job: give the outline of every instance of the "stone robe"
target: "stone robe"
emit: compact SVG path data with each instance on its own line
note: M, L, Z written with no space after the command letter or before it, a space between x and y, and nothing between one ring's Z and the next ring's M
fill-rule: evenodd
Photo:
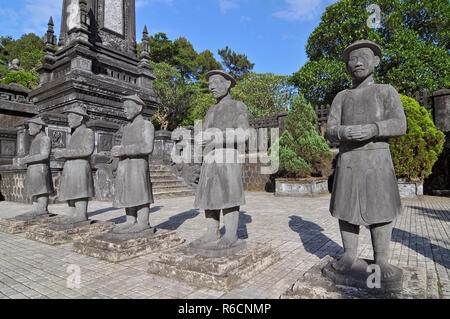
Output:
M114 208L128 208L142 206L154 203L150 176L149 161L149 155L153 152L154 138L154 128L151 122L146 120L140 114L135 120L124 128L121 147L125 155L121 157L118 166L115 182Z
M245 204L244 191L242 177L242 165L237 161L238 153L234 146L225 145L225 136L224 141L218 145L212 141L215 146L208 150L210 145L205 148L204 155L197 192L194 205L195 208L206 210L214 210L230 208ZM244 103L232 99L228 96L223 99L217 104L213 106L208 110L203 126L203 130L214 128L218 129L220 134L224 137L227 128L247 130L249 128L248 111ZM219 156L223 158L223 163L215 161ZM233 159L232 161L224 162L228 159Z
M26 198L31 199L36 196L52 194L54 190L50 168L50 159L51 143L50 138L41 131L33 140L30 147L29 155L25 158L25 162L27 165L27 173L24 182L24 194Z
M63 170L61 181L60 194L59 198L61 201L65 201L89 198L94 197L94 189L92 171L90 163L90 158L94 151L94 134L92 130L83 125L75 130L71 137L67 147L64 151L64 156L66 160Z
M355 225L368 225L393 221L400 214L402 209L397 181L389 148L388 138L400 136L406 133L407 124L402 103L397 92L392 86L375 84L363 83L358 88L342 91L335 98L332 105L327 127L327 138L332 141L340 141L340 146L330 207L330 211L334 217L348 222ZM342 129L349 125L364 125L367 124L377 124L379 135L363 142L353 141L346 141L341 137Z

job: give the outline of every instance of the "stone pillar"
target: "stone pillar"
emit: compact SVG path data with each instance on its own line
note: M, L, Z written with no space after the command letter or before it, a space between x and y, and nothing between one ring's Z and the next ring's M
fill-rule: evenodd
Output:
M433 96L434 100L434 116L436 128L446 133L450 132L450 89L445 89L434 92Z
M170 139L173 132L167 131L156 131L155 133L154 148L153 152L150 158L152 164L159 164L170 165L172 161L171 156L172 149L176 143Z
M286 128L286 124L287 112L283 112L277 115L279 126L279 127L280 133L279 131L280 137L284 132Z

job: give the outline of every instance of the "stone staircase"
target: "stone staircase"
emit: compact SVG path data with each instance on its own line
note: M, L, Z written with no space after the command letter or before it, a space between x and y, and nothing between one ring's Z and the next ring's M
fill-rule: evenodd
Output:
M178 179L176 175L171 172L170 168L164 165L160 165L150 164L150 173L154 198L155 200L167 198L182 197L193 196L193 191L180 180Z

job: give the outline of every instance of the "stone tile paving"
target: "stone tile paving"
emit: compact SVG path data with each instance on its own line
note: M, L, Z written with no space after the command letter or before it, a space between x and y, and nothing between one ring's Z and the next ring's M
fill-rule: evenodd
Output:
M326 256L340 257L343 253L337 220L331 217L328 211L330 195L313 198L294 198L276 197L267 193L246 193L247 204L241 208L239 236L255 243L267 243L280 252L282 260L259 274L237 289L230 291L219 291L195 287L170 279L146 274L147 262L158 257L155 253L117 264L113 264L73 253L70 244L54 247L25 239L25 234L12 235L0 233L0 299L13 298L97 298L135 299L142 298L162 299L173 298L186 299L241 298L245 299L266 298L277 298L311 267ZM449 270L450 266L449 243L450 198L424 197L423 201L404 201L404 214L396 220L391 243L391 262L400 266L410 266L426 268L428 276L439 281L441 298L450 298ZM152 208L151 223L160 228L174 230L189 242L199 236L205 226L203 214L193 208L193 197L158 200ZM112 208L110 202L91 202L89 208L91 218L101 220L124 221L123 211ZM30 205L0 201L0 217L11 217L28 211ZM362 258L373 258L369 229L361 228L359 252ZM81 272L79 287L68 288L72 272L70 265L80 268ZM52 213L68 214L67 205L58 204L49 206Z

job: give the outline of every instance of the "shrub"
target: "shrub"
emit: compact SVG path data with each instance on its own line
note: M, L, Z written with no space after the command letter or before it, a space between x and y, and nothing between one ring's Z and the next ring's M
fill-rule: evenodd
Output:
M5 77L0 81L1 83L6 84L16 83L21 85L29 89L34 89L39 83L39 77L33 69L31 72L27 72L23 70L19 70L21 71L11 72L7 73Z
M395 171L398 178L402 178L411 181L422 181L430 175L434 164L437 160L443 149L445 139L445 135L441 131L437 130L427 110L412 98L403 95L399 95L403 104L408 125L407 133L400 137L390 139L390 145Z
M298 177L302 178L310 176L321 176L321 171L331 165L332 154L324 138L317 134L316 128L317 120L317 116L313 108L301 94L292 99L291 106L286 119L286 131L281 135L279 148L280 156L280 173L287 177Z

